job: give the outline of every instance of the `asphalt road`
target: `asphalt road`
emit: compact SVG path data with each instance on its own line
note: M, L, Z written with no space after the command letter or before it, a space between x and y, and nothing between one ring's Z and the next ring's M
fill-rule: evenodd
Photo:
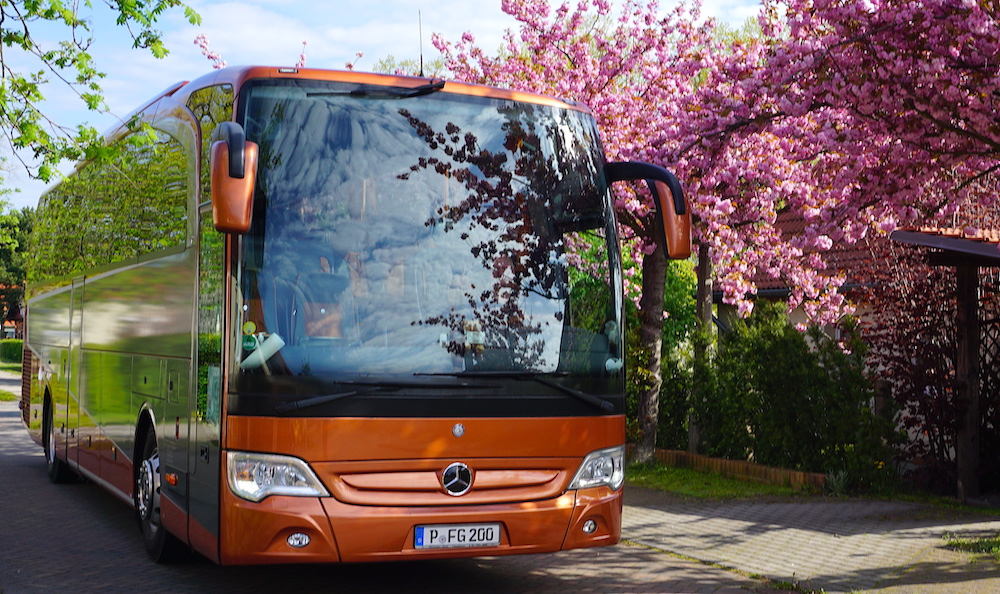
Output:
M156 565L147 559L131 507L91 483L54 485L47 480L42 450L32 441L21 424L16 402L0 402L0 594L35 592L241 592L438 592L604 592L733 593L761 589L761 583L746 576L636 545L624 544L614 547L525 556L376 564L236 567L220 567L199 558L173 565ZM0 389L13 390L0 379Z

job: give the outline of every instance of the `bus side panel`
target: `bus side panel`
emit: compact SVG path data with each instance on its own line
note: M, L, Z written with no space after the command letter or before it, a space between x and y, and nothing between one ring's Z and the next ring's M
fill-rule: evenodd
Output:
M80 456L85 437L90 437L86 445L92 448L92 440L99 438L99 426L85 416L86 406L83 401L82 384L82 342L83 311L85 287L84 278L81 277L73 280L70 316L69 348L64 368L67 372L66 383L68 391L68 459L71 464L75 463ZM98 465L95 457L93 471L97 471Z
M100 437L101 478L130 498L133 490L133 460L138 442L146 436L136 434L141 415L148 415L153 422L164 474L177 475L177 484L164 489L163 495L172 501L172 509L186 510L188 431L190 421L189 382L193 336L192 331L194 276L194 250L178 250L171 254L117 269L88 279L83 343L87 354L87 386L100 394L99 417L102 430Z
M28 430L30 435L35 442L41 444L41 406L32 403L41 401L41 388L39 380L39 361L34 351L30 349L30 344L26 339L23 344L22 359L22 376L20 408L22 422ZM33 426L37 423L37 428Z
M134 444L135 422L137 412L130 396L130 383L133 358L129 355L114 353L99 353L99 358L92 359L100 366L88 369L88 375L93 376L101 395L102 446L100 450L102 478L128 498L131 499L133 488L132 461Z
M32 381L28 429L36 440L41 444L44 400L46 392L50 394L53 404L53 417L55 428L55 451L58 456L65 459L67 442L70 434L67 428L70 396L67 391L67 372L65 365L68 359L72 297L72 287L68 285L50 290L36 288L31 291L32 295L28 301L30 324L28 339L30 347L38 356L39 373Z
M80 394L77 431L78 437L74 460L78 463L81 470L100 477L100 449L102 445L100 418L101 386L101 378L98 372L100 368L101 352L86 352L83 357L80 382Z

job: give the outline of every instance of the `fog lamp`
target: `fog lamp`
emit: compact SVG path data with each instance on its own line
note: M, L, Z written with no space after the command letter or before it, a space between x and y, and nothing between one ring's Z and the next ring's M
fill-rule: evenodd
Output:
M583 525L582 529L585 534L593 534L597 529L597 523L593 520L587 520Z
M310 537L306 533L297 532L288 536L286 540L289 546L296 548L302 548L308 545L311 541Z

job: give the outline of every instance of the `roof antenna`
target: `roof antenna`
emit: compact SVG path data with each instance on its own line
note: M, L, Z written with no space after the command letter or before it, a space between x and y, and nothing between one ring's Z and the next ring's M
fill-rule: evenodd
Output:
M418 30L420 39L419 40L419 60L420 68L419 75L422 79L424 76L424 62L423 58L422 37L422 16L421 11L418 10Z

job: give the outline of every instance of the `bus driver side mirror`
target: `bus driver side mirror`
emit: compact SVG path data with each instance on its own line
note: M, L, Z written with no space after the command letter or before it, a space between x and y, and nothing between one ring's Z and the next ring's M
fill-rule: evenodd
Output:
M214 225L219 232L242 234L248 233L251 221L252 202L258 159L258 147L256 143L246 141L243 128L235 122L222 122L213 133L210 150L211 192Z
M671 172L657 165L639 162L613 162L605 164L605 172L608 184L618 181L630 181L645 180L653 196L662 234L657 238L669 259L686 259L692 254L691 231L691 213L679 181Z

